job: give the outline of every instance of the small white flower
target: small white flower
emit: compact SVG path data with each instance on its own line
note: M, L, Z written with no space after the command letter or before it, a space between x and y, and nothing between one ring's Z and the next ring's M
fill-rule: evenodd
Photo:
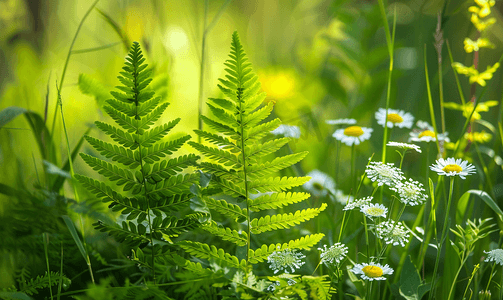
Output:
M387 279L382 275L389 275L393 274L394 270L390 268L386 263L385 267L378 263L371 263L369 264L365 263L360 264L356 264L351 270L354 274L361 274L362 279L371 281L376 280L383 280Z
M376 227L376 235L380 238L384 240L386 244L392 244L395 246L400 245L404 247L410 236L405 226L392 220L388 220L390 221L386 221L379 223Z
M351 125L356 124L357 121L354 119L350 119L346 118L344 119L326 120L326 123L332 125Z
M413 206L421 204L425 202L428 196L422 192L426 191L425 190L422 184L409 178L409 181L399 182L394 186L389 188L398 193L400 198L401 202L407 205Z
M354 201L354 197L350 195L346 195L343 190L336 190L334 195L336 201L343 205L345 205Z
M295 250L287 249L280 251L278 246L278 251L274 251L268 258L269 267L274 270L274 274L280 271L287 273L291 270L292 273L295 272L295 269L299 269L305 262L301 260L306 257L301 253L296 252Z
M335 194L335 183L333 179L328 175L318 170L313 170L306 175L312 178L302 186L303 188L309 191L313 196L320 197L324 197L330 192L331 194Z
M282 135L285 137L300 138L301 134L300 128L298 126L288 125L284 125L282 124L277 128L270 132L275 135Z
M370 203L373 198L372 196L364 198L350 201L349 201L343 209L344 210L351 210L356 208L360 208L366 205L370 204Z
M336 130L332 136L343 143L344 143L348 146L352 146L353 144L358 145L362 142L369 139L373 130L372 128L369 128L357 126L351 126L344 129L340 129Z
M448 132L442 133L435 135L434 128L426 122L422 121L417 121L416 126L417 128L410 132L409 142L413 141L416 142L435 142L438 137L439 142L448 142L450 141L448 137Z
M388 210L384 205L380 204L376 204L370 203L370 204L362 206L360 210L364 214L371 219L375 217L386 217L386 214Z
M406 113L402 110L388 109L388 113L387 117L388 121L387 123L387 127L392 128L396 126L401 128L405 127L407 128L411 128L413 124L414 118L410 113ZM375 114L376 119L378 124L384 127L386 120L386 109L380 108Z
M320 254L321 262L322 262L328 266L328 264L335 264L333 263L339 264L347 254L348 252L348 247L341 243L336 243L327 249L327 245L324 245L324 248L319 248L317 249L323 252Z
M499 264L503 266L503 249L496 249L488 252L484 251L484 253L488 254L487 258L483 261L488 262L494 261L497 264Z
M431 170L437 172L438 175L454 176L458 176L463 179L468 175L474 174L476 170L474 166L468 163L468 161L460 159L456 159L451 157L446 159L441 158L435 161L437 162L430 167Z
M391 141L387 143L387 146L396 147L398 147L404 149L410 149L415 150L415 151L420 153L422 152L419 146L414 144L411 144L396 142Z
M373 182L377 181L379 186L385 184L391 187L395 185L404 179L403 173L400 169L395 167L392 163L385 164L381 162L370 162L367 166L365 172L367 173L367 177L373 181Z

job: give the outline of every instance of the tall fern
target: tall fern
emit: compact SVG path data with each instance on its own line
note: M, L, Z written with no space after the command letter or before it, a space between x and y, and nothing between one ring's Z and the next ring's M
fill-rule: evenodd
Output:
M324 234L314 234L281 244L259 245L252 243L251 236L266 232L289 228L316 216L325 209L326 203L318 208L311 208L289 213L266 215L261 211L281 208L308 199L310 194L302 192L287 192L290 188L299 186L308 181L310 177L277 177L278 171L287 168L303 159L308 152L297 153L266 160L267 156L275 152L288 143L289 138L279 138L262 143L263 137L280 125L280 119L264 121L271 114L273 107L272 101L262 106L266 94L261 91L261 84L253 71L241 44L237 32L232 35L231 51L228 59L225 63L227 75L220 82L219 87L226 98L210 98L207 104L213 116L202 116L204 123L215 132L194 130L206 143L189 142L189 144L203 154L209 160L200 163L200 168L205 172L213 174L213 178L210 183L210 190L218 190L217 197L207 195L201 197L208 208L236 221L227 227L219 227L216 222L206 222L202 228L215 235L238 246L246 246L246 257L238 257L226 251L204 243L189 241L180 242L181 247L198 258L215 260L219 265L243 270L246 274L253 265L262 262L277 249L309 249L322 238ZM230 195L234 200L222 200L218 195ZM236 230L243 223L246 230Z
M169 241L181 233L192 230L198 225L199 214L189 214L179 218L175 213L188 205L191 195L188 188L198 179L198 175L180 173L188 166L194 163L198 157L193 154L175 157L168 157L180 148L191 137L187 135L173 140L163 141L172 128L179 122L179 118L162 125L154 126L168 106L168 103L163 103L159 97L154 97L155 92L148 88L151 72L144 63L145 59L139 45L136 41L132 46L118 78L123 85L115 87L119 90L110 92L114 99L108 100L104 110L115 122L117 126L97 121L95 126L113 139L114 144L86 135L86 140L103 156L111 160L110 162L80 152L83 160L96 171L108 179L113 185L81 175L77 176L78 180L97 197L108 203L112 211L120 211L124 218L121 225L107 224L101 221L93 224L97 230L110 233L118 242L123 242L129 245L135 253L144 253L137 248L149 248L151 255L148 266L152 271L155 283L155 257L164 251L155 241Z

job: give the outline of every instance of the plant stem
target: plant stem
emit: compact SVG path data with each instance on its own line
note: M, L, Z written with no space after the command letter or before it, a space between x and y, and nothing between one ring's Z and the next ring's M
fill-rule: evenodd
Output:
M465 263L469 256L469 254L468 252L462 261L461 264L456 273L452 282L448 298L446 299L449 300L450 300L453 295L454 288L456 284L457 279Z
M449 196L447 206L445 213L445 217L444 221L443 228L440 240L437 246L438 249L435 264L434 271L432 280L432 284L431 286L432 288L429 295L429 299L431 300L434 295L436 288L436 282L438 268L443 244L444 244L444 239L446 238L447 234L447 229L449 221L449 215L452 199L454 180L453 176L450 179L450 185Z
M52 285L50 269L49 263L48 252L49 237L47 233L45 231L43 234L43 239L45 256L47 271L49 282L49 288L50 292L51 300L53 299Z
M356 176L355 171L356 173L355 164L355 144L353 144L351 150L351 189L353 193L353 194L356 198L356 192L355 188L356 182Z

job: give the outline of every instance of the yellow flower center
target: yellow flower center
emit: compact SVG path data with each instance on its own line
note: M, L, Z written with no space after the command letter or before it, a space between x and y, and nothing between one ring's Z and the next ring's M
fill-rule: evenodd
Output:
M388 118L387 116L388 121L392 122L393 123L399 123L403 122L403 118L399 115L395 113L388 114Z
M426 130L422 132L418 135L418 139L419 138L426 136L432 137L435 138L436 136L434 132L430 130Z
M447 164L442 170L447 173L450 172L454 172L458 173L462 171L462 169L459 165L455 164Z
M384 210L378 207L372 207L367 210L367 212L368 214L374 216L379 216L383 214L384 212Z
M349 126L351 127L347 127L344 131L344 135L349 136L351 136L358 137L365 133L364 132L361 127L357 126Z
M376 266L374 266L368 265L370 266L365 266L362 270L367 277L374 278L380 277L383 275L383 271L380 267Z

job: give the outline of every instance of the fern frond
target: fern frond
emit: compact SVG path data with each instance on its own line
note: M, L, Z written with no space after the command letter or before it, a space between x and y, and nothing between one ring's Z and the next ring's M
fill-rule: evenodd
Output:
M135 115L136 115L141 118L152 112L159 104L161 100L159 97L157 97L145 102L138 105L135 109Z
M180 117L166 124L161 125L147 131L142 135L140 137L139 144L144 147L149 147L153 144L161 139L166 135L167 135L170 130L180 121Z
M114 237L117 242L124 243L132 247L136 247L140 246L143 247L147 245L150 241L145 234L146 234L146 227L142 224L137 225L132 222L122 222L122 227L118 226L107 225L101 221L97 221L99 222L93 223L93 225L97 231L106 232L110 235Z
M108 135L116 142L125 147L127 147L131 149L131 150L135 150L138 146L135 139L134 138L131 134L123 131L109 124L98 121L96 121L95 124L99 129Z
M246 197L246 192L243 188L229 180L224 179L221 177L219 178L215 178L214 181L221 188L229 195L235 197Z
M246 270L247 268L246 264L246 260L239 261L237 257L225 252L223 249L218 249L212 245L210 246L206 244L197 242L189 241L180 241L179 246L189 253L199 258L203 259L214 260L221 266L226 266L239 269Z
M229 241L239 246L245 246L247 242L247 236L246 232L240 232L233 230L229 228L223 227L218 226L214 221L212 221L203 225L201 228L219 237L223 240Z
M247 169L248 175L255 177L263 177L267 175L271 175L272 174L288 167L295 164L303 159L309 152L300 152L276 158L270 162L266 162L258 164L253 165Z
M214 144L217 145L223 149L228 149L230 152L235 153L239 152L240 150L234 142L223 136L218 135L203 131L199 130L194 130L194 131L197 135Z
M190 145L209 158L210 158L225 165L226 166L230 166L238 168L241 164L238 157L236 155L215 147L210 147L194 142L189 142Z
M150 204L150 208L155 215L157 211L161 211L166 213L170 213L181 210L182 208L187 207L190 203L190 199L194 196L189 193L187 194L179 194L168 197L163 196L157 199Z
M263 245L259 248L255 250L250 249L249 254L249 259L251 263L257 263L262 262L268 258L273 252L278 250L281 251L287 249L300 249L309 250L319 242L325 235L321 233L301 237L300 239L292 240L287 243L280 243L267 245Z
M137 128L145 130L148 130L150 127L152 125L160 118L166 109L168 107L169 103L164 103L157 107L150 113L144 117L142 117L140 121L138 123Z
M257 142L266 135L268 134L275 129L280 125L281 125L281 121L279 119L275 119L271 121L266 123L263 123L254 127L250 128L244 136L245 138L251 142L257 141L255 142Z
M171 155L174 152L181 148L186 141L190 139L190 136L187 135L172 141L158 143L150 147L141 149L141 153L143 160L148 163L152 163L161 159L159 158L163 158L167 155Z
M158 217L154 218L152 225L154 233L159 232L165 235L164 238L170 238L178 236L182 233L191 231L200 226L198 219L202 214L191 214L182 219L179 219L173 216L165 217Z
M208 98L209 101L230 113L234 113L236 112L236 108L235 103L226 99L218 98Z
M234 139L236 139L239 137L239 133L236 131L231 127L216 121L204 116L201 116L201 118L205 124L207 124L209 127L218 132L225 134Z
M266 106L262 107L248 115L245 115L242 126L246 128L251 128L255 126L269 116L272 111L274 106L273 102L268 102ZM264 100L265 98L265 93L264 95Z
M327 204L323 203L320 208L313 208L305 209L301 211L296 211L293 215L292 213L282 214L275 215L262 217L259 219L256 218L251 221L251 233L258 234L263 232L270 231L280 229L291 228L289 227L294 226L313 218L326 208Z
M111 182L117 181L116 183L119 187L127 183L133 186L141 186L141 184L136 181L133 174L129 170L121 168L102 160L80 152L80 155L85 162L94 170L108 178Z
M134 153L131 150L121 146L111 144L89 136L85 136L85 138L99 153L107 158L111 158L114 161L116 161L132 169L134 169L139 166L140 162L134 157Z
M274 209L279 208L308 199L310 196L310 194L302 192L289 192L287 193L284 192L280 193L264 194L254 199L249 201L249 209L252 211L259 211L267 209Z
M38 294L38 290L46 288L52 286L58 285L61 279L65 284L69 284L71 281L66 276L61 274L58 272L52 272L51 270L50 275L47 272L43 275L23 282L21 284L20 292L30 295Z
M147 189L149 194L152 193L160 193L166 196L171 196L175 194L179 194L183 193L188 190L192 184L196 183L199 179L199 174L180 174L178 175L169 177L169 178L162 181L156 184L152 184L146 183Z
M159 163L153 164L151 168L150 165L146 171L148 175L145 177L147 180L151 179L155 182L161 181L165 178L175 175L180 172L185 168L191 165L193 165L198 158L195 154L186 155L171 159L172 160L164 160Z
M212 198L208 197L204 197L204 201L209 208L238 221L241 222L247 218L247 214L246 209L242 209L237 205L229 203L224 200L216 200Z
M290 141L290 138L286 137L276 139L266 142L262 144L253 144L250 146L246 146L245 149L245 155L250 159L254 159L257 157L259 158L275 152L278 150Z
M327 275L317 277L311 276L304 276L302 277L302 281L307 283L311 289L315 294L319 300L325 300L332 299L332 294L336 291L335 289L331 287L331 282Z
M125 129L128 133L132 133L136 132L138 128L135 124L135 120L133 118L126 115L121 112L116 110L109 106L104 106L104 109L107 113L117 124L118 125Z
M279 192L284 191L296 186L300 186L310 180L310 177L276 177L274 178L269 178L257 179L251 183L249 188L257 192L261 192L263 193L273 191Z

